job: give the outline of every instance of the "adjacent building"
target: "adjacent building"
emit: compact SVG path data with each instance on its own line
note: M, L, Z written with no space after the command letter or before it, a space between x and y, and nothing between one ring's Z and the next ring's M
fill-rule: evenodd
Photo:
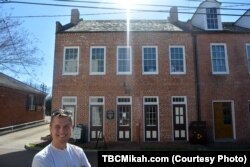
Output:
M34 123L42 121L44 121L44 101L47 94L36 89L28 85L17 80L2 73L0 73L0 104L1 108L0 111L1 115L0 120L0 126L1 130L6 129L4 128L19 126L25 124Z
M56 26L56 34L54 67L53 90L52 109L63 108L72 111L73 125L82 124L87 128L86 134L89 142L99 140L104 140L108 142L116 142L120 141L131 142L144 142L153 141L158 142L181 141L188 141L190 136L189 125L195 121L206 121L208 141L246 141L250 139L250 56L250 26L245 23L244 19L250 19L244 15L234 23L223 23L220 17L220 3L214 0L203 1L190 21L184 23L178 20L177 8L172 8L169 20L132 20L128 21L124 20L83 20L79 18L79 12L76 8L72 10L70 24L62 25L57 21Z

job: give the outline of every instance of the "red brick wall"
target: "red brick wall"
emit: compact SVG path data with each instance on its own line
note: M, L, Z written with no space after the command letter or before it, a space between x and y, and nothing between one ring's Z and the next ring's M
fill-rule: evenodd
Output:
M193 49L190 34L178 33L154 32L149 33L141 32L134 32L130 34L130 44L132 47L132 75L116 75L116 52L117 46L126 46L126 33L119 32L113 33L106 33L60 33L56 35L56 45L55 49L53 91L52 109L60 108L61 104L62 96L77 96L77 123L82 123L87 126L89 121L89 96L105 96L105 111L109 109L116 111L116 96L132 96L132 137L135 141L136 125L140 123L141 127L140 132L140 138L143 139L143 96L159 96L160 136L160 141L172 141L172 119L171 96L187 96L187 100L188 122L197 120L196 113L195 91L194 78ZM170 75L169 58L169 45L184 45L186 53L186 75ZM92 46L106 46L106 75L98 76L89 76L90 47ZM62 76L63 58L64 48L70 46L80 46L79 75L75 76ZM151 45L158 46L158 59L159 75L142 75L142 46ZM104 125L105 140L110 141L116 141L116 120L107 120L105 116ZM125 83L131 91L126 91L124 84Z
M3 127L25 123L31 122L39 120L42 120L44 116L43 111L28 111L27 108L27 99L28 93L26 92L21 91L8 88L4 87L0 87L0 104L1 108L0 111L1 115L0 120L0 128Z
M201 84L201 103L202 119L207 121L208 128L209 132L209 138L213 141L213 116L212 101L217 100L221 101L226 100L231 100L234 104L235 120L236 136L236 140L240 141L244 140L245 141L249 140L250 136L250 116L248 110L248 100L250 100L250 76L248 72L247 63L246 47L246 43L250 43L250 34L216 34L202 34L198 35L198 42L197 42L199 65L199 71ZM225 43L227 48L228 59L229 69L229 74L223 75L213 75L212 72L211 58L210 47L210 43Z

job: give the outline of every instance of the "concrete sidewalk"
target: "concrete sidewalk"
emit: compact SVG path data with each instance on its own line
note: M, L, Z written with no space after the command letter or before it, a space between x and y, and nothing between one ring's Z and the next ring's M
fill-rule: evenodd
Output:
M46 119L43 120L43 121L31 124L29 124L13 128L9 128L5 130L0 131L0 136L3 135L11 133L22 130L35 127L43 125L49 124L50 121Z

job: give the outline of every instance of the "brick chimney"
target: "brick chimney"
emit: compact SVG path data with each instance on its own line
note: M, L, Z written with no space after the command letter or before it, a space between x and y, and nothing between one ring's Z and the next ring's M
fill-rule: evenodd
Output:
M177 6L173 6L175 7L171 7L170 9L170 13L169 16L170 14L169 21L173 23L177 23L178 21L178 10Z
M56 32L60 32L62 30L62 26L60 22L58 21L56 21Z
M75 25L79 22L80 18L78 17L80 17L80 13L79 13L78 9L72 9L71 12L71 24Z

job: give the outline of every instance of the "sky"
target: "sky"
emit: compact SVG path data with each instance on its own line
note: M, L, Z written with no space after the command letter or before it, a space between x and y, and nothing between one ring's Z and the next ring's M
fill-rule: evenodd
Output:
M35 45L39 50L38 54L41 54L45 60L41 66L37 67L35 75L32 76L26 75L19 76L17 79L23 82L31 81L39 85L43 84L47 85L48 91L51 92L53 79L54 47L55 49L55 25L56 21L60 21L62 25L66 24L70 22L70 15L71 9L75 8L79 9L80 15L81 18L87 20L99 20L122 19L127 19L126 10L120 10L127 8L140 10L159 11L157 12L144 12L146 11L130 12L130 19L167 19L169 15L168 11L170 6L179 6L177 10L184 12L194 12L196 9L188 8L181 8L181 6L194 7L198 7L202 0L128 0L90 0L86 1L82 0L28 0L18 0L16 1L6 0L12 3L0 3L0 12L7 14L11 14L14 17L21 20L22 24L22 28L26 30L30 34L31 38L36 39ZM244 14L245 10L250 8L250 0L218 0L223 4L220 6L230 8L239 9L241 10L221 10L221 14ZM222 22L235 22L240 16L222 16ZM179 13L179 20L186 21L192 17L192 14L183 14ZM13 2L22 2L41 3L40 5L17 3ZM56 4L57 6L45 5L46 4ZM246 4L234 4L232 3L248 3ZM59 6L57 5L66 5L64 6ZM118 9L116 11L112 8Z

